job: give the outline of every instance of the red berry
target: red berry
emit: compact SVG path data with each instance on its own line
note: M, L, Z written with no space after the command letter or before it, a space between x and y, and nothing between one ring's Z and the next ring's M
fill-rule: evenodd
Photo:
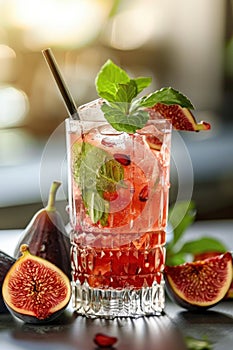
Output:
M148 187L146 184L142 189L139 194L139 200L143 202L144 202L148 200L149 192Z
M130 158L131 157L124 154L118 153L117 153L115 154L114 155L114 159L124 166L126 166L130 165L131 161Z
M108 336L104 334L100 333L97 333L94 338L94 342L100 347L101 347L105 348L110 347L116 343L117 342L117 338L115 337Z

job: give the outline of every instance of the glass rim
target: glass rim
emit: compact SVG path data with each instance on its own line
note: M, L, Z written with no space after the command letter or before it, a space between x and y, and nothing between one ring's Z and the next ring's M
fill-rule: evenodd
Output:
M78 107L78 109L79 119L75 119L69 118L71 126L72 125L85 125L85 123L92 123L97 125L101 123L107 124L110 125L108 121L104 116L103 111L102 113L101 107L104 101L101 97L91 101L83 104ZM145 125L141 128L138 129L138 131L142 129L146 126L150 124L155 124L160 125L161 128L164 124L164 128L168 130L167 131L171 130L171 121L167 119L162 116L156 115L149 113L149 118ZM121 132L125 132L123 131L118 131ZM134 124L131 125L135 126ZM116 130L114 127L113 128Z
M91 124L100 126L101 125L111 125L105 118L101 119L94 119L76 120L72 119L68 117L65 120L66 125L86 125ZM137 130L136 133L141 130L145 127L150 125L151 124L155 124L163 126L164 125L165 126L167 131L171 131L172 129L172 125L171 121L162 117L161 118L151 119L149 119L145 125L144 124L143 128ZM119 131L115 129L117 131L120 133L124 133L124 131Z

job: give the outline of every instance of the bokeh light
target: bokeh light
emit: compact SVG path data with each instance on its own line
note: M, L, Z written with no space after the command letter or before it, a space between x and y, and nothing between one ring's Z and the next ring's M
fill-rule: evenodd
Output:
M8 4L6 12L8 16L8 24L17 28L21 31L22 38L24 46L32 50L36 50L40 49L44 46L53 45L64 48L73 47L82 47L92 40L97 36L109 10L110 1L76 0L56 1L58 0L25 0L21 1L17 0L8 0Z
M0 87L0 128L16 126L21 124L25 117L28 111L28 98L24 92L15 88L11 86L6 86L4 87Z

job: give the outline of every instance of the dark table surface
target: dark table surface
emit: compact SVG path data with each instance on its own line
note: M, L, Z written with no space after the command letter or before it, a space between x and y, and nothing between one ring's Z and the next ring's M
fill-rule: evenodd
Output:
M52 323L45 325L36 325L26 324L7 314L0 315L0 349L13 350L95 350L99 349L93 342L95 334L100 332L109 335L118 337L118 341L113 349L116 350L153 350L181 350L186 349L185 343L187 337L206 340L211 346L209 349L218 350L229 350L233 349L233 301L223 301L207 311L196 313L186 311L173 303L167 297L167 301L164 315L159 317L144 317L136 319L131 319L125 318L110 320L96 319L90 319L74 314L71 304L62 315ZM217 237L225 243L229 249L233 249L233 220L227 221L219 221L199 222L195 223L187 233L187 237L193 239L205 235ZM21 230L7 230L5 231L0 231L0 249L12 255L16 240ZM201 350L202 348L192 348L192 349Z

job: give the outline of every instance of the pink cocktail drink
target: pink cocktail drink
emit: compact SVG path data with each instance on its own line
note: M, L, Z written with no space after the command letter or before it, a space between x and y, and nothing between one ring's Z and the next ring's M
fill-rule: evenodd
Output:
M190 109L194 108L190 100L180 92L168 86L144 96L140 93L151 84L151 78L142 76L135 78L130 77L125 70L119 67L110 59L105 62L98 73L95 80L96 91L100 99L92 102L77 109L65 85L55 62L49 51L45 50L47 60L63 97L70 116L66 121L68 165L69 199L70 222L72 226L71 239L72 246L71 253L73 297L73 307L79 313L87 316L113 318L118 316L125 317L134 317L161 314L164 308L164 286L163 271L165 263L165 249L168 203L171 131L171 126L178 130L197 131L210 129L210 124L206 122L197 123Z
M163 270L165 262L165 251L169 182L171 127L170 123L164 119L149 120L143 128L132 134L116 131L103 119L99 105L99 100L84 107L79 110L82 121L67 120L67 138L69 173L69 195L70 219L72 226L72 249L71 254L73 282L73 305L77 312L86 315L107 317L111 318L117 316L139 316L151 314L160 314L164 307L164 291Z

